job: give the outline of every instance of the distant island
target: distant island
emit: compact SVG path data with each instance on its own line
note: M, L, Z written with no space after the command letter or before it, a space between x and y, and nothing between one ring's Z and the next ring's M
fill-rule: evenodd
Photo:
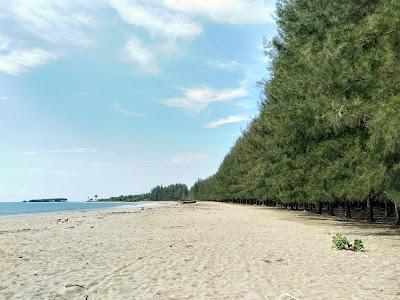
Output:
M50 198L48 199L36 199L30 200L27 202L66 202L69 200L66 198Z

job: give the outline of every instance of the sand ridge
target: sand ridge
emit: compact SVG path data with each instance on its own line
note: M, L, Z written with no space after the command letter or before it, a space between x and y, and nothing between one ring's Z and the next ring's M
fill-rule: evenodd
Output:
M165 206L141 209L135 208L119 208L111 210L28 216L0 220L0 299L400 299L400 236L398 231L383 228L350 226L338 222L308 221L306 215L262 207L207 202L187 205L169 204ZM336 231L348 234L350 238L361 237L366 245L367 252L361 253L332 250L331 237Z

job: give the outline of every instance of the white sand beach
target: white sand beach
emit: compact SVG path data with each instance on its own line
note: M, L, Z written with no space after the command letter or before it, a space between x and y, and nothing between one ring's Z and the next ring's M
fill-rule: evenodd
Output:
M398 230L375 226L370 227L312 217L302 212L293 212L257 206L245 206L216 203L198 203L189 205L169 204L163 206L140 209L134 208L121 208L104 211L98 211L48 214L0 219L0 299L400 299L400 235ZM330 237L337 232L346 233L351 239L362 238L367 250L362 253L332 250Z

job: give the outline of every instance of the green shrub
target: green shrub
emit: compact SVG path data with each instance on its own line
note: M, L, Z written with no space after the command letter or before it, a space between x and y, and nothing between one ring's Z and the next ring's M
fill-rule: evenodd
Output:
M332 241L332 247L338 250L340 250L347 249L347 248L349 245L348 239L347 239L346 235L338 233L337 233L333 236Z
M346 235L339 233L337 233L333 236L332 241L332 246L334 249L341 250L361 251L364 251L364 246L363 241L359 239L355 239L353 243L354 244L350 244Z
M364 248L363 241L359 239L355 239L351 250L356 251L364 251Z

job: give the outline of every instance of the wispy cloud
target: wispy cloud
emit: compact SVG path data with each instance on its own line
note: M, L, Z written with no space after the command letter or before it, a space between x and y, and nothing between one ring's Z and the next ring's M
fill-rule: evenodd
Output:
M242 115L235 115L224 118L223 118L209 122L205 127L208 128L216 128L223 125L237 123L246 121L250 120L250 117Z
M32 70L33 69L40 67L56 59L57 55L54 53L42 49L36 48L31 49L19 49L13 50L5 54L0 54L0 71L12 75L19 76Z
M174 10L192 15L197 15L219 23L242 24L263 24L269 22L273 22L273 13L275 8L273 4L266 4L266 0L215 0L211 1L199 0L163 0L165 5Z
M14 17L21 26L27 31L46 41L66 43L83 46L88 46L93 42L84 34L84 29L88 27L93 27L96 25L95 10L99 2L94 1L74 0L65 1L51 0L20 0L16 1L11 1L11 11Z
M70 149L62 149L46 150L28 151L22 152L27 155L31 155L43 153L96 153L96 151L95 149L87 148L74 148Z
M216 90L206 85L196 87L183 89L183 97L169 99L163 102L165 105L184 109L192 113L197 113L203 110L213 103L218 102L224 102L243 97L248 95L248 91L244 85L242 85L238 88L234 89L228 89Z
M209 65L209 66L214 68L220 70L232 71L238 68L240 64L236 61L222 62L223 61L211 60L206 63Z
M131 36L124 47L125 57L128 61L132 62L137 65L140 71L153 75L157 75L161 71L159 63L177 52L178 46L177 47L178 40L190 40L202 33L202 27L182 14L175 12L163 5L158 1L143 1L117 0L109 0L110 5L117 11L123 21L129 24L145 29L150 35L150 39L146 42L141 38L135 36Z
M207 155L199 153L178 153L174 155L166 160L166 163L169 164L183 165L190 164L194 162L203 160L207 158Z
M132 112L125 109L119 104L121 103L115 102L114 103L114 109L118 112L125 115L135 117L144 117L144 114L135 112Z
M198 19L204 18L213 22L235 24L260 24L272 21L273 5L267 4L265 0L215 0L211 1L199 0L72 0L65 1L53 0L10 0L1 2L1 11L0 18L4 18L5 27L15 27L15 36L27 38L24 42L24 49L14 47L9 41L0 39L0 71L14 75L26 72L51 61L56 57L54 53L28 46L33 40L37 43L37 38L48 43L40 48L51 49L55 44L64 45L89 46L94 43L94 37L93 30L107 24L102 18L109 15L109 10L115 11L122 21L136 28L143 29L150 35L145 38L130 38L124 48L128 60L137 64L139 70L154 75L160 72L160 62L178 51L180 40L192 40L203 33L203 29ZM209 65L215 68L223 70L234 70L239 65L234 61L226 62L210 61ZM29 62L18 63L18 58L25 57L30 54ZM30 33L35 38L29 40L26 33ZM5 33L4 29L0 29L0 33Z
M166 6L160 5L160 1L141 1L119 0L109 0L110 5L116 10L124 21L129 24L144 28L152 35L160 35L169 38L178 38L191 39L203 32L201 26L191 21L188 17L173 11Z
M2 36L0 36L0 52L8 51L10 50L11 40Z
M93 28L97 26L97 17L96 12L97 8L104 7L104 3L100 5L98 1L75 0L64 1L52 0L10 0L0 4L2 12L6 12L7 20L2 20L2 28L0 28L0 71L11 75L18 76L31 71L48 63L55 60L60 56L53 51L45 50L43 48L51 49L52 43L85 46L89 46L92 42L85 32L87 28ZM31 46L34 40L35 45L45 42L46 46Z
M154 49L152 49L143 45L141 40L136 37L131 37L127 43L125 47L126 59L134 63L143 71L154 75L159 73L160 69L157 65L157 58L154 52Z

